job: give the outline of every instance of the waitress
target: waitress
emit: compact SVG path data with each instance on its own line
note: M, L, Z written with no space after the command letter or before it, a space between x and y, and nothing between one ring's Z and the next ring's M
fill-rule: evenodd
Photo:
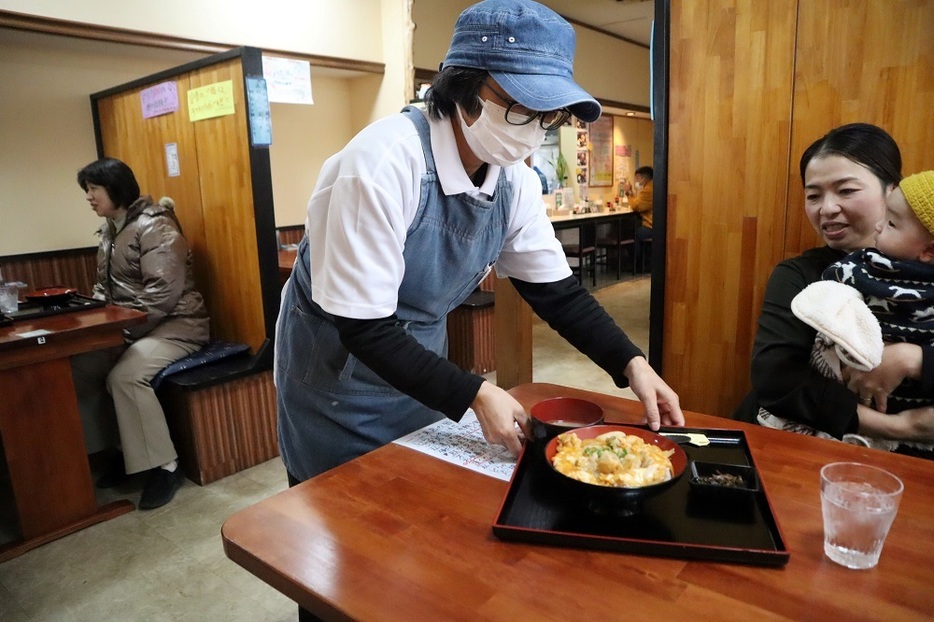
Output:
M562 17L530 0L487 0L466 9L457 20L450 50L427 95L427 114L413 107L368 126L324 165L307 209L306 231L291 278L285 285L276 338L276 375L280 449L293 485L444 417L457 421L472 407L488 442L519 452L529 416L509 393L447 361L446 318L494 267L500 279L506 276L538 315L613 377L618 387L630 386L643 403L648 424L684 424L678 398L621 330L573 276L546 214L538 175L523 162L542 145L546 131L561 126L572 115L589 122L600 118L601 106L572 80L575 31Z

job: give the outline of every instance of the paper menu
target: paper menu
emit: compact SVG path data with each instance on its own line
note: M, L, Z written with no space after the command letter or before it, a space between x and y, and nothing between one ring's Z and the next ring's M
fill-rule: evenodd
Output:
M481 428L473 410L469 409L458 424L447 418L415 431L393 442L437 458L504 481L511 479L516 463L516 458L503 446L489 444L484 440Z

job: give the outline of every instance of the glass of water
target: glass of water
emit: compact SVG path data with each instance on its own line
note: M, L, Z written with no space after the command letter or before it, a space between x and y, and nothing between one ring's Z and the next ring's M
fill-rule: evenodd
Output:
M4 314L15 313L18 309L18 301L19 289L17 285L0 283L0 313L6 313Z
M852 569L866 569L875 567L878 563L885 539L896 515L904 487L899 478L879 468L855 462L839 462L825 465L821 470L821 494L824 534L824 551L828 558L839 564Z

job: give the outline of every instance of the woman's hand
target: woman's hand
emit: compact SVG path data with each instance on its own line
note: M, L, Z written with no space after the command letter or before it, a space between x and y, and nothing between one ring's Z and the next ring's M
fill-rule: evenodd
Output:
M857 409L859 420L859 433L864 435L902 441L912 441L934 443L934 406L905 410L896 414L888 415L866 406L859 405Z
M517 456L521 451L524 433L525 438L531 438L531 433L529 417L520 403L507 392L485 380L481 386L471 406L475 413L480 424L485 439L488 443L503 445L512 453ZM519 429L515 428L518 423Z
M661 424L683 426L685 422L679 403L678 395L659 377L645 359L641 356L631 359L624 372L630 383L630 387L643 404L645 411L644 421L653 430L658 430Z
M879 412L885 413L887 408L887 396L906 378L920 378L922 363L922 349L918 345L906 343L891 343L884 346L882 361L878 367L868 372L862 372L847 367L843 369L843 376L848 388L859 396L861 404L868 406L873 403Z

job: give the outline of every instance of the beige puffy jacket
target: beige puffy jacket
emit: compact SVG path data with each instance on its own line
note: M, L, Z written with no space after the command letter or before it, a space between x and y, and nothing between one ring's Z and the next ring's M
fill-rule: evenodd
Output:
M209 319L202 296L195 288L192 270L192 256L174 211L174 202L166 197L155 204L150 196L142 196L128 207L125 223L120 231L115 231L113 222L109 219L99 228L100 244L98 251L97 282L94 287L94 297L119 306L140 310L148 314L147 322L129 329L127 336L129 340L139 339L160 325L160 336L204 345L209 340Z

